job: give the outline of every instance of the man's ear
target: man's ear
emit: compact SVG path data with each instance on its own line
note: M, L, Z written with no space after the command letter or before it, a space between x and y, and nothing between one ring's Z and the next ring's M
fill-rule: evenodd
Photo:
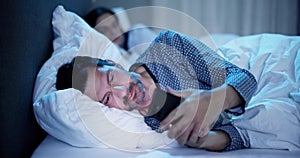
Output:
M107 62L112 64L117 67L124 70L123 66L109 59L106 59Z

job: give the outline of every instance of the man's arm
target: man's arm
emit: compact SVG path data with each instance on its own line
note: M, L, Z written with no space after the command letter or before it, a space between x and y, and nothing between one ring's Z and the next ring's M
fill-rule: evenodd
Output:
M236 66L218 55L204 44L197 40L180 34L168 31L161 34L160 38L156 39L156 42L164 44L174 48L184 55L193 69L188 71L196 73L199 83L203 83L205 89L210 87L212 90L194 90L194 93L190 93L188 99L180 105L180 107L175 110L162 122L162 126L170 125L171 120L176 120L180 117L183 118L169 128L169 137L177 138L183 144L187 141L187 137L190 140L197 140L201 136L205 136L210 130L211 126L222 111L226 111L236 115L242 114L246 106L250 100L256 89L257 84L253 75L249 72Z
M210 130L213 124L218 118L221 112L227 109L237 106L241 104L242 100L240 96L231 86L225 84L212 90L197 90L193 89L176 92L169 89L169 92L181 97L185 98L185 101L181 103L180 107L174 110L161 124L162 128L170 127L168 135L171 138L177 138L180 144L185 144L188 140L195 141L197 140L199 136L205 136ZM174 124L173 120L180 120Z
M198 79L199 85L199 89L211 89L219 87L225 84L230 85L242 98L242 104L233 108L228 109L227 111L235 115L243 114L245 108L250 100L255 91L257 87L257 83L255 77L248 70L242 69L238 67L232 63L226 60L199 40L181 34L176 32L168 31L164 31L160 35L154 42L153 49L154 53L157 47L162 50L165 47L174 51L173 54L181 57L181 60L176 62L177 64L182 63L182 65L185 65L184 70L188 72L190 76ZM173 70L176 73L180 74L182 70L179 71ZM184 84L184 81L181 81L181 84ZM158 53L163 54L162 51ZM176 55L179 53L181 55ZM149 58L150 54L147 58ZM158 47L160 46L163 48Z
M223 111L229 109L230 109L242 104L242 100L243 100L236 90L231 86L229 85L227 85L223 88L225 88L225 93L226 93L224 106L223 107Z

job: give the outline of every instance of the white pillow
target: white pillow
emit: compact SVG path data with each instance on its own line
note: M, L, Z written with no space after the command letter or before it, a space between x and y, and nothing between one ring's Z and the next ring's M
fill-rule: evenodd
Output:
M116 7L112 8L112 10L118 18L119 24L124 32L125 32L129 30L131 26L130 21L126 12L123 7Z
M116 61L120 60L121 54L118 48L103 35L97 32L92 28L82 19L74 13L65 10L62 6L58 6L53 13L52 25L55 36L53 43L54 51L51 57L42 67L38 75L36 80L33 99L34 103L33 105L36 118L41 127L51 135L62 141L74 146L81 147L105 147L109 146L123 150L137 151L156 148L168 144L172 141L166 137L166 133L159 134L151 130L143 121L143 117L138 114L107 107L90 99L79 91L74 89L69 89L57 91L55 87L57 69L65 63L71 61L76 55L87 56L109 59Z

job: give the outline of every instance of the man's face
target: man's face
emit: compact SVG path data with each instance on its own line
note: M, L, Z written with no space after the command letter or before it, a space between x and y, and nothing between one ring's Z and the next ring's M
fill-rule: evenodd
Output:
M123 35L122 37L123 32L120 26L116 17L116 16L113 15L109 13L105 13L97 18L96 23L97 24L95 28L98 31L102 33L112 41L118 45L121 45L123 42Z
M132 110L134 109L141 110L148 107L151 103L152 95L149 91L149 85L145 79L138 74L133 72L129 72L114 66L102 66L104 67L90 68L88 70L88 77L84 93L93 99L110 107L116 108L124 110Z

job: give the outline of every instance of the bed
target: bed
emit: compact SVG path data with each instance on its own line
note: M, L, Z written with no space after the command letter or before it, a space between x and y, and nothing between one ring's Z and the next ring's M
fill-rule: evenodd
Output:
M151 131L143 122L142 117L131 113L109 108L92 101L75 89L70 89L58 91L54 88L56 71L60 65L69 61L76 55L85 55L110 59L122 62L122 57L119 52L112 55L108 52L118 52L117 48L105 37L91 28L75 13L67 10L62 6L58 6L53 13L52 25L55 36L53 43L54 50L52 55L42 67L37 77L34 91L33 104L35 116L40 126L49 134L33 153L32 157L134 157L251 157L298 157L300 153L300 136L299 132L300 109L299 105L300 99L300 55L299 51L300 45L300 36L288 36L273 34L263 34L241 37L230 35L216 35L212 36L217 43L218 53L239 66L252 72L258 81L258 89L249 105L248 110L242 118L235 118L235 123L239 128L249 130L247 139L251 139L253 149L247 149L221 153L189 148L180 145L175 141L167 138L165 133L161 134ZM255 138L260 137L268 138L268 130L277 130L281 130L275 138L262 140ZM262 123L271 116L275 119L276 125L268 125ZM293 123L288 124L280 120L288 118ZM289 135L284 134L288 130L296 131ZM284 115L278 117L279 111L285 111ZM258 126L264 126L263 130L253 128ZM282 108L277 111L274 103Z
M299 151L276 150L268 149L247 149L221 153L219 152L211 152L204 150L195 149L189 148L170 148L162 149L140 152L126 152L110 148L78 148L71 146L56 139L51 136L47 136L46 138L35 151L31 158L41 158L41 157L45 158L52 157L67 158L71 157L75 158L88 157L92 158L101 157L110 157L139 158L167 158L171 157L178 158L186 157L190 158L203 157L207 158L214 157L238 157L236 158L245 157L253 157L274 158L290 157L289 158L295 157L295 158L299 157Z

